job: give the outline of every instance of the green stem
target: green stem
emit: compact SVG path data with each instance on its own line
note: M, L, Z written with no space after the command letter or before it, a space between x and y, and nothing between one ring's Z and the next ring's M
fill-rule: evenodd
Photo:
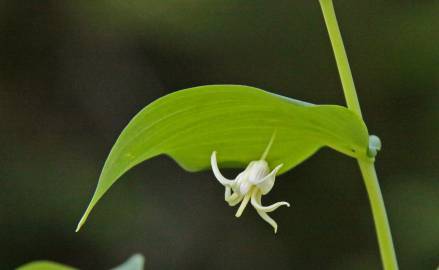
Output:
M398 266L394 249L391 232L383 199L378 180L374 164L373 162L363 161L358 160L358 162L364 180L371 205L378 240L382 259L383 268L387 270L397 270Z
M386 211L375 168L373 161L367 161L358 159L358 163L362 174L368 195L372 210L383 266L385 270L397 270L398 268L392 237ZM341 80L344 93L348 108L352 110L362 118L362 114L348 60L339 28L333 5L332 0L319 0L331 42Z
M322 10L331 42L339 72L344 93L348 108L349 108L362 117L361 110L356 91L350 67L343 42L339 28L333 5L331 0L319 0Z

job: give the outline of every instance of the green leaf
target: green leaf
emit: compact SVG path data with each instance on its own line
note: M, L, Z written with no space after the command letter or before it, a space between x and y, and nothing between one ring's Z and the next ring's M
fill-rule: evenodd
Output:
M139 254L136 254L131 257L125 262L121 265L110 270L143 270L144 264L144 258L143 256Z
M32 262L24 265L16 269L19 270L76 270L78 269L74 268L64 265L55 262L47 261L35 261L37 262Z
M234 85L210 85L181 90L162 97L147 106L135 116L122 132L112 149L102 170L96 190L90 203L77 228L78 231L94 206L116 180L128 170L143 161L162 154L170 156L182 167L189 171L200 171L210 167L210 156L213 151L218 151L218 160L221 167L245 167L250 161L259 159L274 132L276 132L275 140L266 159L271 166L283 163L282 173L296 166L324 146L328 146L347 155L358 158L365 158L368 147L368 131L363 121L355 114L345 107L334 105L314 105L267 92L253 87Z
M36 261L34 262L28 263L16 269L18 270L79 270L72 267L49 261ZM136 254L131 257L125 262L121 265L111 269L112 270L143 270L144 264L144 258L141 254Z

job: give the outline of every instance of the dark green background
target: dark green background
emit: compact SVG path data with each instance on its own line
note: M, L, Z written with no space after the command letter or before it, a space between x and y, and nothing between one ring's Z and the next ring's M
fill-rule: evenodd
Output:
M74 229L94 190L100 170L111 146L124 126L140 109L156 98L176 90L204 84L223 83L246 84L309 102L345 104L331 48L317 0L287 1L190 0L184 1L10 1L0 1L0 269L9 269L31 260L52 259L84 269L109 269L137 251L145 255L147 269L381 269L378 248L366 193L355 161L329 149L323 149L306 162L279 178L275 189L265 198L266 202L284 200L292 202L292 208L278 210L272 215L279 223L278 235L250 209L238 221L223 199L223 189L209 172L191 174L184 171L168 158L160 157L144 163L125 175L101 201L80 233L74 233ZM365 117L371 132L381 137L384 146L377 159L377 167L388 212L401 269L435 269L439 264L439 106L439 1L359 1L337 0L335 4Z

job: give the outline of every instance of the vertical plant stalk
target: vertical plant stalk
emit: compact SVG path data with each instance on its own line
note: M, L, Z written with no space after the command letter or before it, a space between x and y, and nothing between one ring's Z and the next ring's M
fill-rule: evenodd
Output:
M374 164L375 162L357 159L361 171L368 195L372 210L383 267L386 270L397 270L398 268L392 237L385 207ZM333 6L332 0L319 0L333 49L344 93L348 108L355 112L362 118L361 108L358 99L351 71L341 35Z

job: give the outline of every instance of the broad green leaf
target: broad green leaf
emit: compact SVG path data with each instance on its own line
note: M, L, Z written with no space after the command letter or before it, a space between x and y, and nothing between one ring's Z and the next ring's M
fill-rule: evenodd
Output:
M84 215L78 225L77 231L82 226L93 207L118 178L129 169L143 161L162 154L170 156L182 167L189 171L200 171L210 167L210 154L217 150L220 167L244 167L252 160L259 159L274 132L276 133L274 142L266 160L272 166L283 163L282 173L296 166L324 146L328 146L347 155L358 158L366 157L368 146L368 132L364 123L356 114L344 107L335 105L314 105L274 94L253 87L234 85L208 85L175 92L158 99L147 106L135 116L122 132L112 149L103 167L95 193Z
M76 270L78 269L74 268L64 265L55 262L47 261L35 261L37 262L32 262L24 265L16 269L19 270Z

